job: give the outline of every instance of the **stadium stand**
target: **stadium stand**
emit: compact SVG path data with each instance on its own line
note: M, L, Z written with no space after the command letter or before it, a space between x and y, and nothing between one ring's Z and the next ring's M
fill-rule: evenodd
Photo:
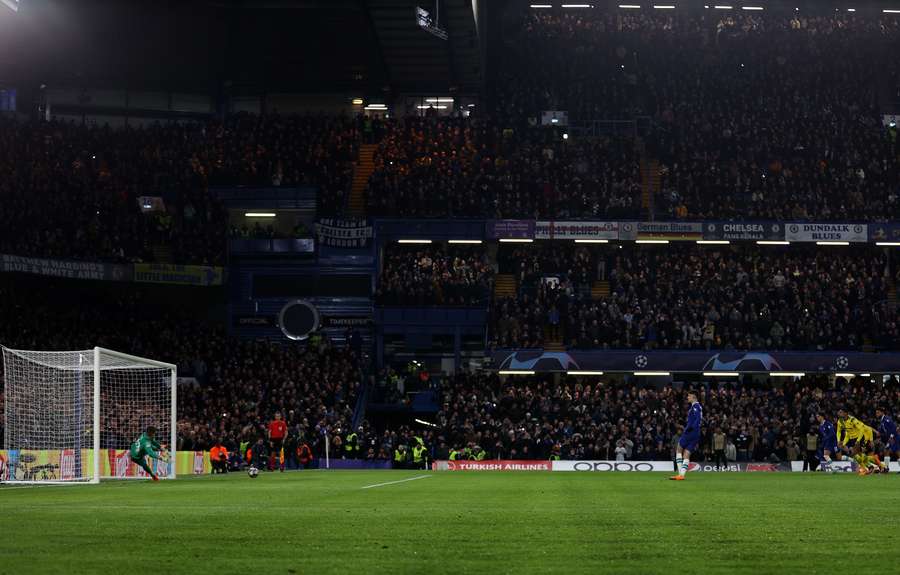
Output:
M293 116L239 114L222 121L156 124L141 128L113 129L107 127L60 122L27 122L0 117L0 195L5 207L1 215L0 253L100 261L155 261L154 246L165 245L175 263L220 264L224 261L227 214L208 192L209 186L267 186L314 185L320 189L320 212L326 214L341 211L349 188L358 139L356 120L337 117ZM144 196L163 197L165 211L142 214L139 199ZM39 218L42 226L30 224Z
M566 344L577 348L708 349L748 350L755 349L795 350L852 349L895 349L899 341L896 309L888 300L891 279L885 253L877 249L861 248L841 252L792 246L789 250L702 246L633 247L608 249L550 245L508 249L501 248L498 257L501 273L515 273L518 281L518 295L495 302L492 344L498 347L540 347L540 340L531 334L554 330ZM609 292L599 297L592 288L600 279Z
M477 219L754 219L882 222L897 219L900 184L896 131L882 125L886 96L899 73L900 19L839 13L814 16L777 13L566 11L525 9L507 21L504 63L491 105L445 115L225 114L215 118L114 129L94 124L0 118L0 253L105 262L154 262L165 252L173 263L225 264L226 237L262 239L311 237L313 229L233 225L210 187L316 187L318 216ZM629 245L587 247L557 241L521 246L404 246L388 243L381 253L373 302L382 307L487 308L490 318L486 348L855 351L895 350L899 344L894 272L886 252L868 246L850 249L671 246L658 250ZM197 379L182 397L182 448L203 448L222 438L230 449L257 434L275 408L291 413L288 424L322 454L321 428L338 440L352 428L365 387L358 369L360 350L339 349L325 340L307 350L228 336L220 322L144 305L167 297L134 289L78 289L77 306L57 300L72 288L7 276L0 285L2 343L25 348L63 349L101 345L174 362L184 376ZM665 455L677 420L631 420L626 431L616 425L622 414L676 401L676 391L571 386L549 381L527 382L518 390L487 375L439 378L445 441L462 447L477 440L493 456L525 458L550 455L611 457L619 438L644 457ZM708 401L749 415L752 402L782 406L790 390L805 397L825 392L818 388L709 391ZM364 424L365 446L352 457L388 454L414 432L405 425L376 430ZM572 128L538 125L545 110L567 110ZM557 402L588 396L592 401L568 422ZM504 425L480 437L470 423L488 415ZM162 197L166 210L142 213L140 197ZM773 420L746 421L764 437L772 430ZM585 413L616 400L593 422ZM406 399L394 390L380 396L399 404ZM555 414L536 425L525 413ZM786 429L803 428L793 411ZM337 255L333 269L349 269Z
M640 191L639 159L630 140L612 137L569 143L538 127L523 126L513 129L489 120L442 118L405 118L384 122L385 134L375 153L375 168L368 185L368 209L372 215L415 217L493 217L500 218L622 216L637 216Z
M513 121L548 110L568 110L573 123L649 117L656 127L644 138L644 158L658 160L661 180L655 203L657 215L668 217L866 219L875 221L898 216L896 133L889 134L882 128L881 113L893 104L891 91L898 73L896 59L888 57L900 48L900 21L888 14L862 17L845 11L813 15L791 12L635 11L546 11L525 9L512 21L496 113Z

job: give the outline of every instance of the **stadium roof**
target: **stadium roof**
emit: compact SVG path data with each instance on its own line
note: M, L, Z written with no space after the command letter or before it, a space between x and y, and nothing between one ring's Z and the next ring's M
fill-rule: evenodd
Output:
M5 10L0 15L0 82L13 83L172 90L211 90L230 82L231 86L280 91L324 92L351 89L361 94L383 91L444 91L456 85L476 90L481 80L480 54L473 0L441 0L439 21L450 32L450 40L441 40L418 27L414 14L417 4L433 10L434 0L265 0L82 0L76 3L59 0L25 0L17 12Z

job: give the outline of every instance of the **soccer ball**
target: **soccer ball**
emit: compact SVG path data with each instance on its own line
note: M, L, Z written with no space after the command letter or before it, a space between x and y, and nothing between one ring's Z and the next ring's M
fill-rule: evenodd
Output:
M247 472L250 478L254 478L258 477L259 473L259 471L256 467L252 466L248 468Z

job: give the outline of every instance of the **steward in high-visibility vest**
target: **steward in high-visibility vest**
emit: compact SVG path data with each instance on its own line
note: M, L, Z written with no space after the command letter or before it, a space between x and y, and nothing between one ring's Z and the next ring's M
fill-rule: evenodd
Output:
M481 461L485 459L486 455L486 452L480 446L476 446L475 449L475 455L474 459L477 461Z
M394 468L401 468L405 467L407 458L407 453L405 447L402 445L395 449L393 463Z
M458 459L460 455L460 452L456 449L455 448L450 450L449 455L449 460L454 461Z
M355 458L358 454L358 437L356 433L351 431L346 436L344 447L346 458Z
M249 461L249 456L247 455L250 445L249 441L240 441L239 451L240 455L247 461Z
M421 468L424 463L425 447L421 445L415 445L412 449L414 467Z

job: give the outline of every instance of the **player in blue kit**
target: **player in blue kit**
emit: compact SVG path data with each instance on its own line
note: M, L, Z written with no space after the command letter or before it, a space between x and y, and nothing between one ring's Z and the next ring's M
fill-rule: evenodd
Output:
M837 434L834 426L823 412L818 412L817 417L819 424L820 443L819 441L819 456L821 469L826 472L831 472L830 465L832 461L832 455L836 455L839 460L842 458L838 449Z
M884 446L883 456L885 465L889 468L892 457L897 456L900 451L900 437L898 433L896 424L890 415L888 415L885 409L879 406L876 410L876 415L879 420L879 425L877 430L880 438Z
M696 450L700 440L700 433L702 421L702 407L697 400L697 396L695 392L688 392L687 397L690 404L687 421L676 451L676 466L678 470L678 474L669 478L676 481L685 480L685 474L689 466L691 453Z

